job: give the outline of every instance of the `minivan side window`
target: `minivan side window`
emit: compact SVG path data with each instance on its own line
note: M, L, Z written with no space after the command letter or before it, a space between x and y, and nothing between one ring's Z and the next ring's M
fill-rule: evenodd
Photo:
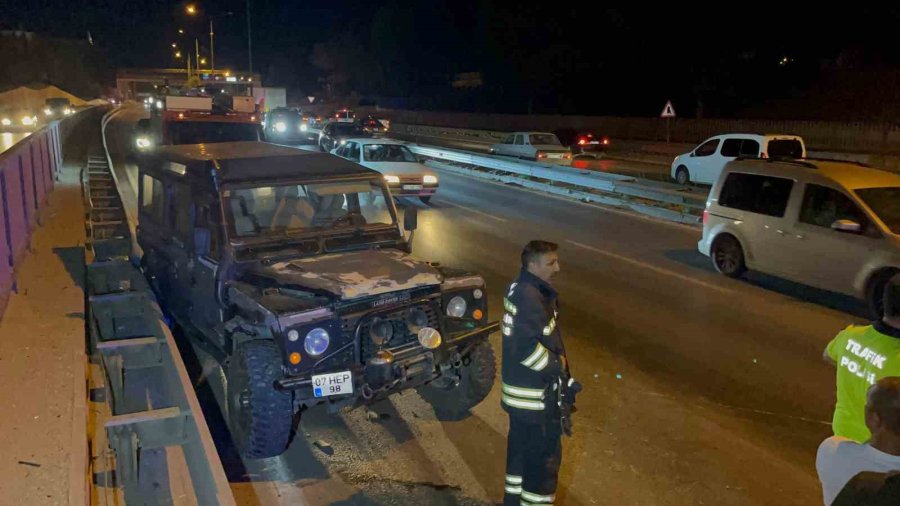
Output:
M775 217L783 217L794 182L789 179L759 175L740 173L730 173L726 178L719 196L719 205L724 207L742 210Z
M760 153L760 144L756 140L748 139L744 139L741 145L740 156L745 157L759 157Z
M725 157L737 157L741 154L741 149L742 139L736 138L731 139L726 139L723 143L721 150L721 155Z
M694 155L700 157L705 156L709 156L715 153L720 141L719 139L712 139L699 147L695 150Z
M860 224L863 234L870 230L870 222L865 214L849 197L834 189L812 184L807 184L800 212L799 221L808 224L828 228L836 221L844 219L851 220Z
M517 145L522 145L524 144L523 137L522 135L516 135L514 144Z
M510 136L506 137L502 143L505 144L512 144L514 143L515 135L508 135Z

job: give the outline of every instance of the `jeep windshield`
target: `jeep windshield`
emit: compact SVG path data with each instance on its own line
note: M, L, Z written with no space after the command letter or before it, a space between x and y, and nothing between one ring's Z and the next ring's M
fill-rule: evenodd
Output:
M243 141L261 141L259 133L260 127L254 123L221 122L209 121L179 121L168 124L169 143L173 145L232 142Z
M223 191L223 201L232 237L243 238L274 238L287 235L322 235L345 232L365 232L371 230L383 230L387 227L396 227L396 216L388 193L380 179L367 180L295 184L231 189Z

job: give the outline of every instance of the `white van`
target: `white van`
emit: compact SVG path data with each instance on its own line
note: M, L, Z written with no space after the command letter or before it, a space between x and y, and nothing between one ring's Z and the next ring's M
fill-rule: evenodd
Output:
M690 152L677 156L672 163L670 176L680 184L697 183L711 185L716 182L725 164L739 157L750 158L788 158L797 159L806 157L805 143L801 137L793 135L767 134L725 134L712 137L702 143Z
M880 315L884 284L900 267L900 175L852 163L827 160L783 160L741 159L728 164L712 189L703 216L703 235L698 245L699 252L710 257L716 269L727 276L738 277L749 268L826 290L847 294L865 300L875 315Z

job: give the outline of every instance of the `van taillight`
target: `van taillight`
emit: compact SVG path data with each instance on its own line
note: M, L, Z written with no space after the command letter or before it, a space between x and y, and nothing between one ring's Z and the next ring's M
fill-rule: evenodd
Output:
M702 219L702 224L705 225L707 224L709 215L709 211L708 210L704 210L703 212Z

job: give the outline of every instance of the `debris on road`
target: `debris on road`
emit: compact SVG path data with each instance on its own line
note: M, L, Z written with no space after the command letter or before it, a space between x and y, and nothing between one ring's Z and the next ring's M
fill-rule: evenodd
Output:
M334 455L334 449L330 444L325 441L321 440L316 440L313 444L321 451L327 455L331 456Z
M41 467L41 464L36 463L27 461L18 461L17 463L21 465L24 465L32 467Z

